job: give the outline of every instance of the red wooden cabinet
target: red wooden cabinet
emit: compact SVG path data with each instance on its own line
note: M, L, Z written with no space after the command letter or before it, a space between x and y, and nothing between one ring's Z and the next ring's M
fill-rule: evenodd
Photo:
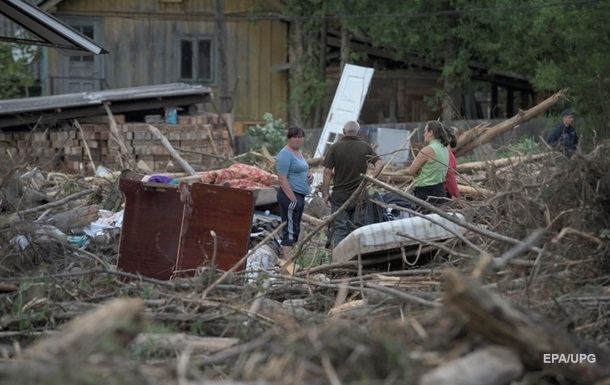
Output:
M214 267L227 271L244 257L247 253L255 204L255 193L250 190L200 183L174 185L142 182L142 175L127 172L120 178L119 187L125 198L125 208L119 246L119 253L117 267L127 272L164 280L177 276L193 276L199 266ZM236 270L245 268L243 263Z

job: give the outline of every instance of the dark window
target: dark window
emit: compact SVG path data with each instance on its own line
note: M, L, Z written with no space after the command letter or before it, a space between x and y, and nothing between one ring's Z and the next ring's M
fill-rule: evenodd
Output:
M214 67L213 42L211 38L182 38L180 42L180 80L213 83L214 79Z
M82 34L88 37L94 41L94 29L92 25L70 25ZM70 59L71 62L93 62L94 60L93 55L88 55L86 56L71 56Z

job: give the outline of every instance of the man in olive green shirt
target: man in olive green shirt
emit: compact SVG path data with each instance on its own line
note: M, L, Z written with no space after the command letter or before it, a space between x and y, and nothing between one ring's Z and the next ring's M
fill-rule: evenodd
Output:
M361 183L363 174L367 173L369 163L375 166L372 175L375 179L381 172L383 168L383 162L370 145L359 138L360 126L356 121L348 121L343 128L343 137L331 146L323 161L324 171L323 175L322 192L326 203L330 202L332 214L336 212L351 196ZM331 243L332 249L353 230L354 217L356 206L355 204L338 215L332 223ZM333 182L332 196L330 192L331 178Z

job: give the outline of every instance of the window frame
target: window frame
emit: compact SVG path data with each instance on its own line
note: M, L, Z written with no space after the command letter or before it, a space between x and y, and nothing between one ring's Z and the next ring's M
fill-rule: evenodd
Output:
M216 81L216 55L215 50L216 44L214 36L210 35L186 35L178 37L177 48L177 56L178 60L177 67L177 77L179 81L191 83L202 83L208 85L214 85ZM210 73L210 78L202 78L199 76L201 72L200 55L200 46L201 42L208 42L210 47L209 57ZM182 69L183 65L183 60L182 49L183 42L190 42L191 46L192 72L193 76L184 78Z

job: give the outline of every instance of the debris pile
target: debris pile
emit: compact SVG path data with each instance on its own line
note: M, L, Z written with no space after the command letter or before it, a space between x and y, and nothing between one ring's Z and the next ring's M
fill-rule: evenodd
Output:
M609 232L610 144L605 142L590 152L567 159L556 152L458 167L459 177L477 191L451 203L451 210L459 214L464 233L446 242L422 242L414 252L428 251L429 257L416 266L359 263L358 258L335 263L325 244L325 212L313 198L304 220L304 236L297 262L302 268L289 275L276 270L278 217L268 208L258 206L254 213L247 253L251 257L242 270L229 271L201 265L193 275L161 280L117 269L121 207L115 198L118 174L81 178L32 170L6 170L2 181L0 284L0 384L81 383L187 384L204 383L426 384L581 384L602 383L610 378L608 357L610 294ZM401 190L397 170L389 170L373 185L380 190ZM179 180L201 179L202 174L170 176ZM102 220L100 213L113 216Z

